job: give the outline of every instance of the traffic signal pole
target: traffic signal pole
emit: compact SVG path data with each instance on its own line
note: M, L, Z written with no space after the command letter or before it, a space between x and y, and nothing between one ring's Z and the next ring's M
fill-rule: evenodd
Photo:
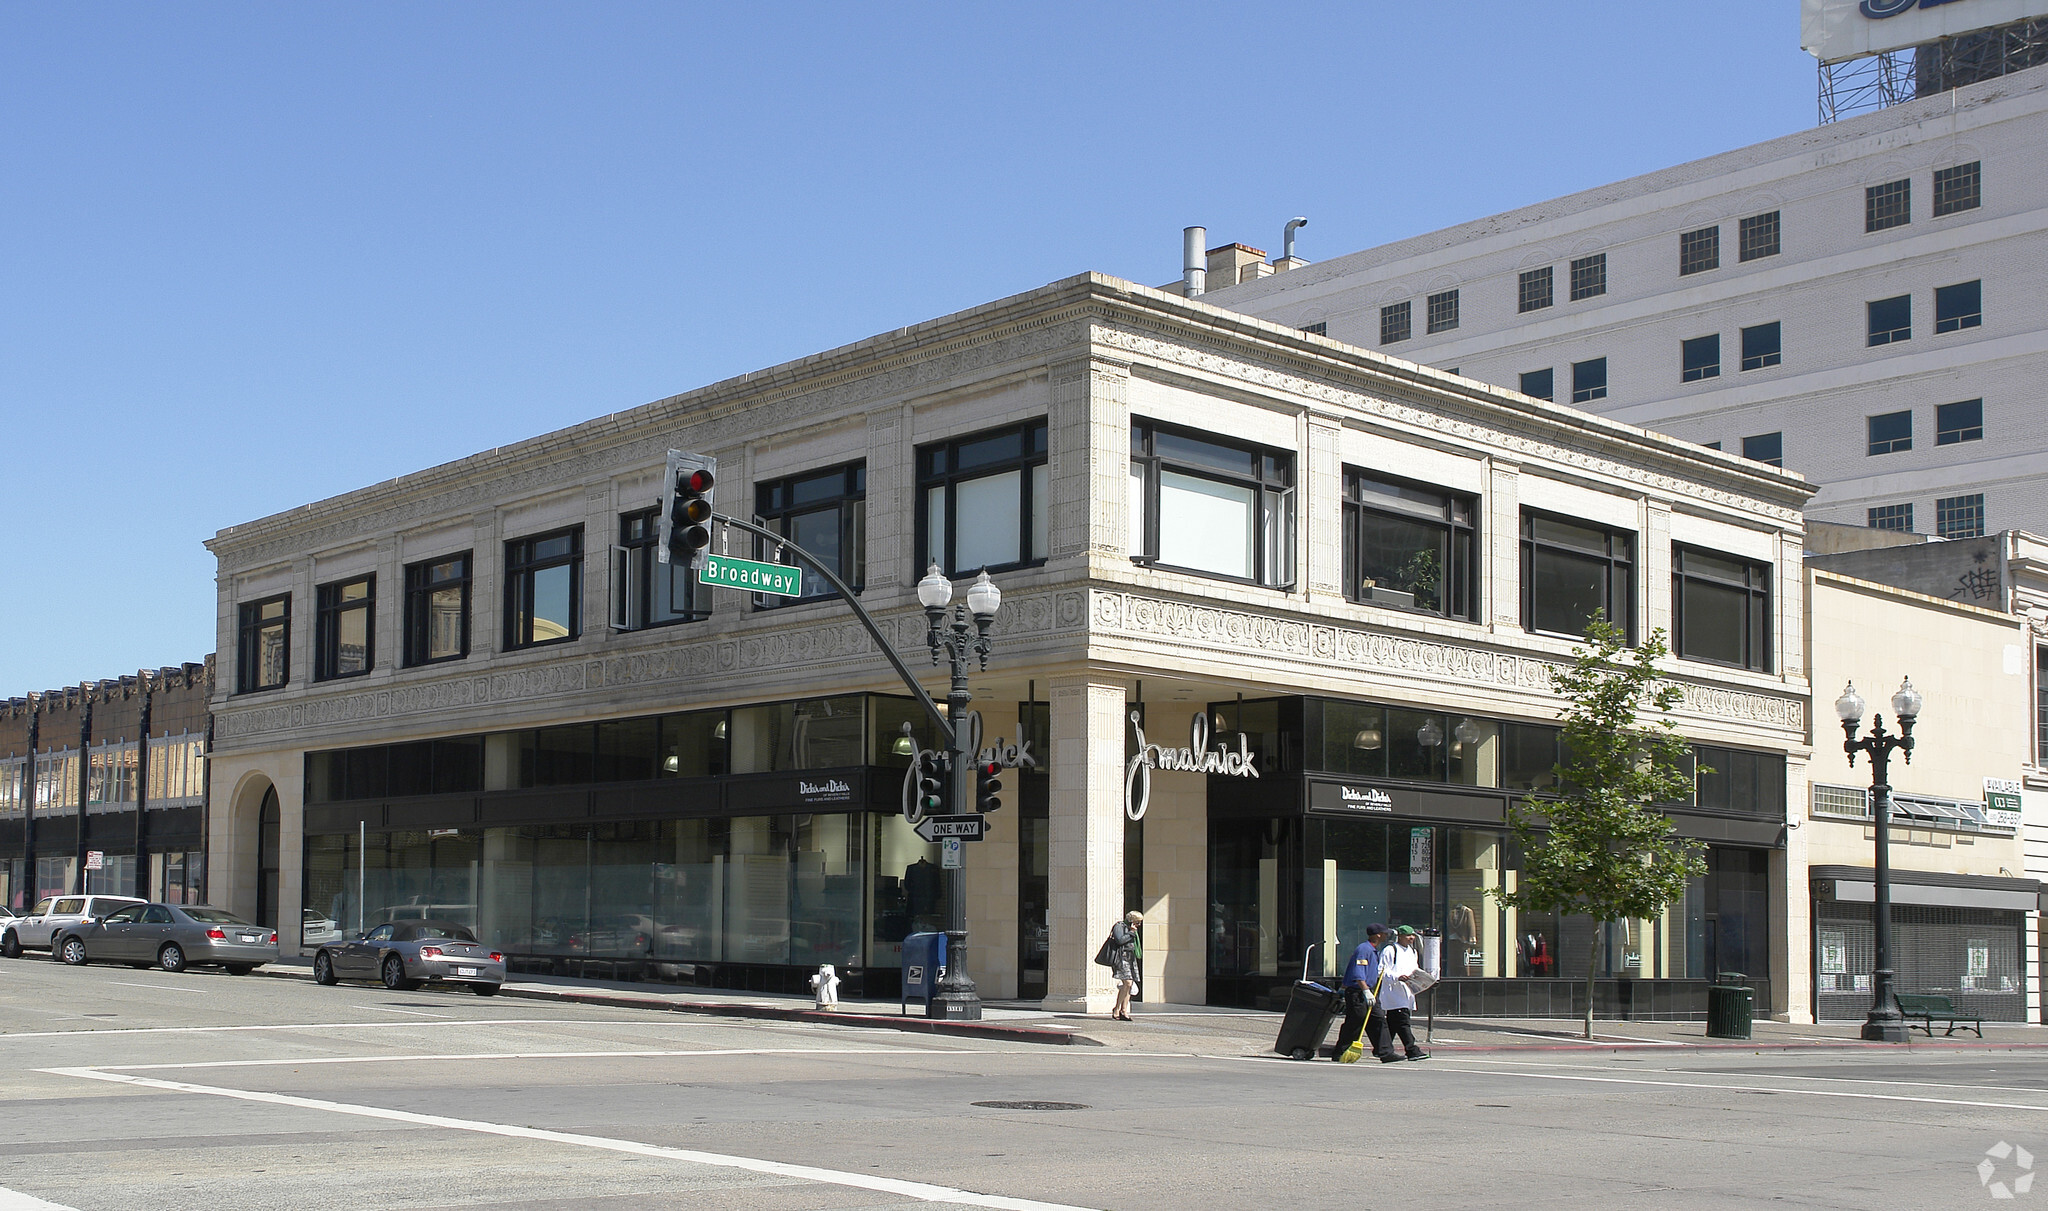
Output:
M972 702L966 663L970 651L978 650L986 658L986 627L978 638L969 628L963 607L946 635L933 616L928 641L934 640L934 660L942 643L951 660L951 681L945 715L903 662L851 590L825 563L783 536L749 522L713 512L711 520L762 538L787 550L820 575L837 591L932 721L945 742L949 755L953 809L961 812L976 802L976 755L966 751L970 740L966 719ZM966 971L965 868L948 869L947 951L945 972L932 999L929 1017L979 1021L982 1006L976 985Z

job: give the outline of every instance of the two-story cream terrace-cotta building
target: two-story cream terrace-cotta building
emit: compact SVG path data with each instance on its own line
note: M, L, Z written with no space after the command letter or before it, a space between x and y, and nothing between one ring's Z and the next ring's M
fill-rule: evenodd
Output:
M1673 817L1709 847L1710 872L1660 919L1613 926L1606 1009L1689 1014L1715 970L1748 971L1782 1012L1789 898L1807 894L1782 859L1788 785L1802 783L1808 698L1798 591L1805 482L1776 469L1108 277L1088 275L221 531L210 544L220 568L214 895L280 926L287 950L332 932L410 916L461 919L522 968L788 990L831 961L868 997L894 995L904 936L942 924L948 907L938 848L919 839L899 811L919 713L863 631L814 576L796 600L695 585L652 557L652 518L671 447L717 456L719 509L749 514L828 559L915 667L930 668L914 585L933 561L960 579L986 567L1004 590L989 669L972 681L986 743L1029 753L986 840L965 846L969 965L985 996L1106 1009L1108 972L1089 961L1112 919L1142 907L1148 999L1254 1005L1308 967L1329 973L1369 918L1436 928L1445 940L1445 1012L1568 1013L1587 924L1503 911L1483 894L1517 878L1502 808L1548 785L1557 742L1548 676L1593 611L1676 634L1682 727L1719 774ZM714 549L771 555L727 532Z

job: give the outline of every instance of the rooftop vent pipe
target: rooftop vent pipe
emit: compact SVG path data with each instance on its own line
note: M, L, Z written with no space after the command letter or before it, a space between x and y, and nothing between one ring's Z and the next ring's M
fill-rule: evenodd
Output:
M1287 260L1295 260L1295 233L1298 228L1305 227L1309 221L1304 217L1295 217L1286 223L1283 230L1283 258Z
M1185 297L1198 297L1206 291L1206 228L1198 226L1184 228L1183 284Z

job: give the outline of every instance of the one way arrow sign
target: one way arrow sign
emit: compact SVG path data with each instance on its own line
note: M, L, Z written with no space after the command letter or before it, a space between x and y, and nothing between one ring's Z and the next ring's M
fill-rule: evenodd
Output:
M914 825L914 831L925 841L937 841L942 838L951 837L972 841L983 840L985 829L985 819L979 814L928 816Z

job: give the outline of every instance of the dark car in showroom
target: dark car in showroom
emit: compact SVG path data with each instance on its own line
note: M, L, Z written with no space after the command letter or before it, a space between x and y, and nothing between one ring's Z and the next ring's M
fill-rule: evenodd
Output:
M194 966L220 966L232 975L242 975L279 958L278 934L271 927L254 924L224 910L204 905L141 903L122 906L104 916L90 917L59 926L52 938L52 956L65 964L82 965L91 961L125 962L138 967L155 965L173 973Z
M504 955L479 943L470 928L444 920L386 922L351 938L322 944L314 955L314 977L317 984L332 985L344 980L379 981L392 990L411 990L430 982L464 985L480 996L496 995L507 974Z

